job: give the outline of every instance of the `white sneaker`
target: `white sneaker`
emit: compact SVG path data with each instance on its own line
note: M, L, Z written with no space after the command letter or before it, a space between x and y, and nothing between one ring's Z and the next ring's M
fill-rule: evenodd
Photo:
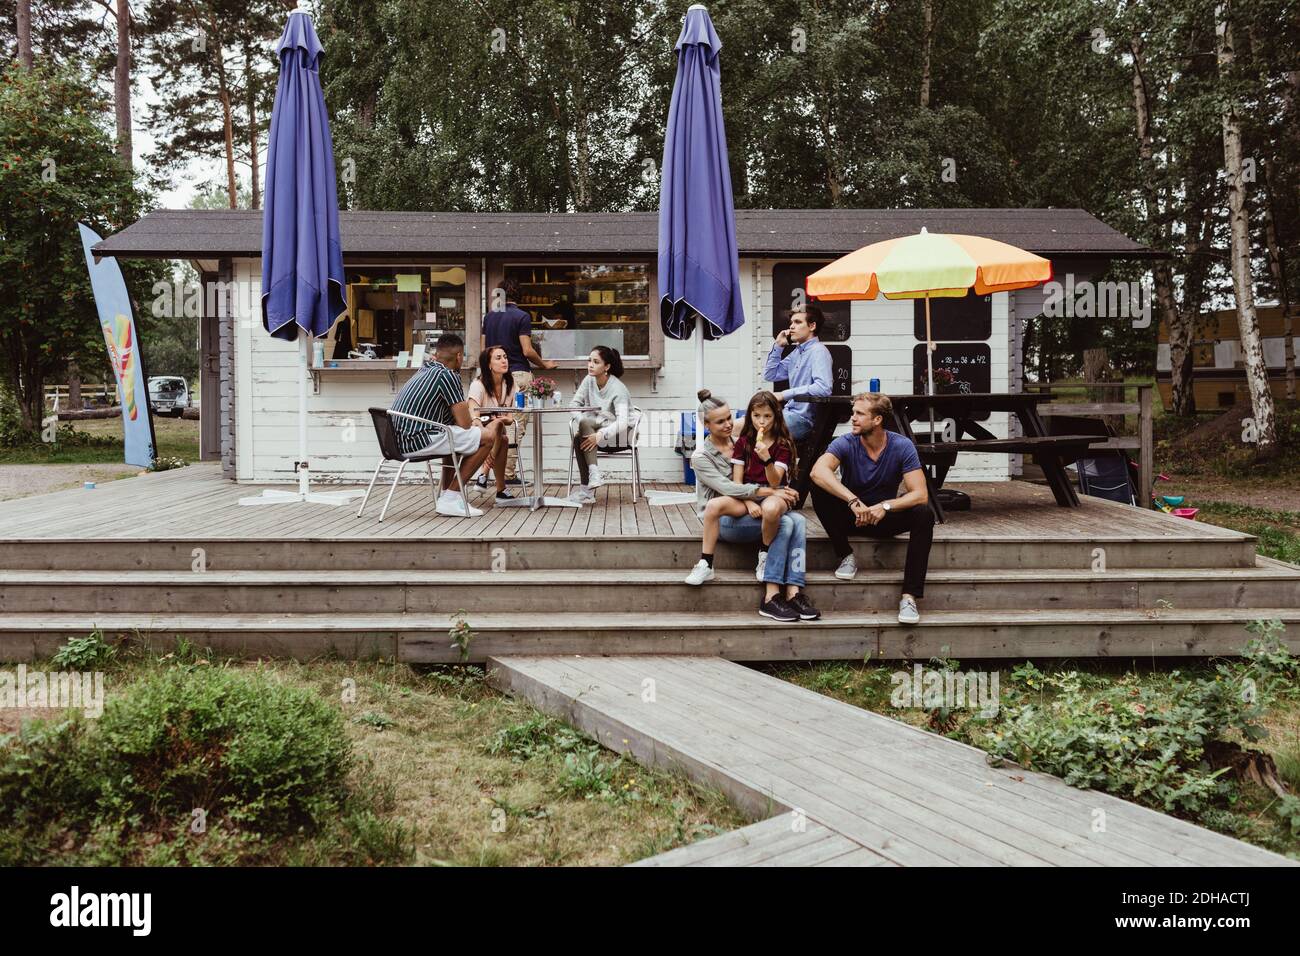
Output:
M588 486L579 486L570 493L569 499L577 502L590 504L595 502L596 499L593 491Z
M482 516L485 512L472 506L468 506L459 492L448 492L441 493L436 503L435 512L441 515L455 517L475 517Z
M855 577L858 570L855 555L851 553L842 560L834 573L836 577L842 580L851 580Z
M909 597L900 598L898 620L901 624L917 624L920 620L920 616L915 602Z
M759 551L755 574L758 581L762 583L767 557L767 551Z
M698 586L714 578L714 570L705 560L701 559L697 563L686 578L685 583L689 585Z
M599 468L596 466L589 467L589 479L585 487L593 489L601 486L605 483Z

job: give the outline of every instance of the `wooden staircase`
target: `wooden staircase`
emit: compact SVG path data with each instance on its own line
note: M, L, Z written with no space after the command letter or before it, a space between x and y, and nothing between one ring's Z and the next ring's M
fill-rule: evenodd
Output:
M0 659L45 657L68 639L98 629L167 646L177 635L232 655L383 657L423 663L460 661L447 632L461 611L473 632L468 659L477 663L501 654L706 654L744 661L768 660L956 657L1193 656L1237 653L1249 637L1244 626L1259 618L1278 618L1289 624L1293 647L1300 651L1300 569L1256 556L1252 537L1219 533L1157 541L1127 534L1050 540L996 534L935 540L921 626L907 627L895 621L904 542L857 542L861 571L853 582L840 581L830 572L835 560L824 538L809 541L809 593L824 615L820 621L783 625L756 616L758 594L749 549L721 546L716 580L696 589L681 582L699 554L696 537L437 539L166 539L47 543L0 541ZM1105 551L1105 570L1092 570L1098 548Z
M753 548L720 547L717 579L698 589L681 582L699 555L700 522L692 507L651 507L627 486L609 484L584 509L498 510L480 499L485 515L467 521L435 514L426 484L400 487L384 524L373 506L360 518L353 509L319 506L240 508L237 501L259 489L224 480L214 466L198 466L0 504L0 660L31 660L97 628L171 647L177 635L232 655L380 657L416 662L458 662L448 631L460 610L472 631L469 661L510 654L693 654L747 661L800 659L1180 656L1236 653L1247 641L1247 622L1279 617L1300 652L1300 568L1255 557L1256 539L1233 531L1086 497L1079 508L1057 508L1048 490L1023 482L965 484L976 506L937 527L920 626L898 625L896 607L906 542L856 542L860 573L852 583L833 578L835 559L812 511L807 509L809 594L825 615L819 622L781 625L758 616Z

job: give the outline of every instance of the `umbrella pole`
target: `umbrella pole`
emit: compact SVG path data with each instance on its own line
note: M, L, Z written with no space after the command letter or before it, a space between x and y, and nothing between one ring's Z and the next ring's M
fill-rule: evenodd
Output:
M695 364L696 368L696 392L704 388L704 352L703 317L699 321L695 336L696 346ZM696 447L699 447L704 435L703 428L703 420L697 409L696 432Z
M298 338L299 344L299 363L298 373L299 395L298 454L296 462L299 494L305 498L310 492L310 481L307 460L307 443L308 395L307 382L308 373L307 334L305 330L300 330Z
M338 506L363 496L366 492L359 490L324 492L311 492L309 471L307 465L308 379L310 374L308 360L308 332L300 329L298 340L299 364L297 368L299 409L298 422L298 451L295 463L297 483L297 491L290 491L280 488L265 489L261 495L239 498L239 505L255 505L306 502Z
M935 348L932 338L931 321L930 296L927 291L925 298L926 326L927 349L926 353L927 361L927 395L933 398L933 373L932 354ZM930 438L931 445L935 442L935 422L933 405L929 404Z

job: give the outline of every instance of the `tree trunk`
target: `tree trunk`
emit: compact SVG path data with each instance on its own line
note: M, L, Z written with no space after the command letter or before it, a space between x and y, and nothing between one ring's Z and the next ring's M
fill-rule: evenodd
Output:
M217 48L219 95L223 113L225 154L228 184L228 193L230 209L238 209L237 182L235 168L233 124L231 96L226 79L221 49L218 44Z
M923 0L923 12L924 22L922 42L922 70L920 94L920 106L922 110L928 109L930 104L930 94L932 71L931 63L934 27L934 0Z
M118 155L127 169L133 169L133 148L131 94L131 49L130 10L127 0L116 0L117 52L114 74L114 101Z
M68 396L68 410L80 410L84 407L81 391L81 380L78 363L74 359L69 361L67 374Z
M1107 348L1095 348L1083 350L1083 378L1085 382L1101 382L1122 381L1122 375L1118 375L1110 363ZM1087 389L1087 401L1092 403L1113 402L1123 401L1123 389L1099 387ZM1110 415L1101 417L1116 434L1122 433L1124 425L1123 416Z
M31 35L31 0L17 0L16 24L18 60L24 69L31 70L34 64Z
M1258 457L1267 459L1277 453L1274 405L1263 352L1254 299L1250 263L1250 235L1242 175L1242 147L1240 123L1232 100L1224 102L1222 117L1223 143L1228 189L1231 269L1242 350L1251 398ZM1227 81L1233 72L1234 58L1232 22L1230 8L1225 4L1217 8L1218 43L1217 58L1221 80Z
M260 209L259 148L260 133L257 119L254 60L255 55L245 40L244 49L245 73L245 83L249 129L249 138L251 181L251 209Z
M1155 245L1164 246L1169 240L1159 182L1155 174L1152 128L1153 116L1148 87L1144 73L1143 44L1141 38L1135 37L1129 42L1133 60L1132 80L1137 138L1146 215L1155 228ZM1190 345L1189 330L1183 326L1176 304L1172 271L1167 260L1157 260L1152 267L1154 290L1158 320L1163 323L1168 333L1171 356L1171 389L1176 414L1190 414L1194 409L1194 401L1190 411L1177 411L1180 405L1187 407L1192 393L1190 352L1183 345ZM1174 341L1180 342L1179 361L1174 361Z
M1266 193L1264 205L1265 223L1265 236L1270 269L1277 291L1279 305L1283 316L1285 361L1285 396L1289 401L1296 398L1295 381L1295 359L1292 312L1288 282L1285 253L1278 240L1274 211L1276 179L1275 160L1270 157L1265 163L1265 177Z
M590 117L586 109L584 92L579 84L574 104L575 110L574 120L576 155L576 193L574 197L575 211L584 212L590 210L592 205L590 158Z
M1182 306L1176 312L1176 320L1170 331L1171 385L1171 414L1190 416L1196 413L1194 387L1194 361L1193 345L1199 321L1207 271L1211 229L1208 198L1196 182L1184 187L1188 205L1184 251L1184 258L1187 264L1184 276ZM1193 168L1190 179L1196 180L1197 169ZM1200 196L1201 202L1194 200L1192 196Z
M214 20L210 18L207 24L208 49L212 52L217 79L218 93L223 115L224 139L229 205L232 210L238 208L237 184L235 166L232 97L225 68L224 49L224 41Z
M837 206L843 190L843 176L838 159L831 119L829 115L830 109L830 96L824 80L821 85L823 109L819 111L819 123L825 144L826 176L832 206Z

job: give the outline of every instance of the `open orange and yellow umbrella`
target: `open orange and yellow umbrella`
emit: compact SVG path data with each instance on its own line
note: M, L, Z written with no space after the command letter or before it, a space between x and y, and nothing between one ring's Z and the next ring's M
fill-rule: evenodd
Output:
M972 288L977 295L1034 287L1053 278L1051 261L1003 242L978 236L931 233L922 227L920 233L870 244L838 259L808 277L805 290L810 297L826 300L874 300L879 294L888 299L926 299L927 368L927 393L933 394L933 373L931 355L935 348L931 332L929 299L933 297L965 297Z

